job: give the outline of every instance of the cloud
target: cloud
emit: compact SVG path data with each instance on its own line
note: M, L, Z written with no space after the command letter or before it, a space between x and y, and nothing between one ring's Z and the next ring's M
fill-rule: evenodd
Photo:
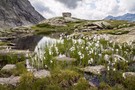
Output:
M64 12L71 12L74 18L75 17L86 19L102 19L107 16L110 15L116 16L121 15L127 13L135 13L135 0L29 0L38 12L39 11L45 18L49 18L57 16L61 16L61 13Z
M61 2L62 3L68 7L69 8L73 9L77 7L77 3L80 1L83 1L81 0L55 0Z

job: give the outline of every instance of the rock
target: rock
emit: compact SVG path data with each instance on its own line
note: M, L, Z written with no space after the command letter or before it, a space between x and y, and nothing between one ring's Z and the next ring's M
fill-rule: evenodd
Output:
M16 45L16 47L14 48L21 50L27 50L34 51L35 48L38 43L43 37L42 36L32 35L27 35L29 36L25 36L20 38L20 37L15 39L14 42Z
M75 62L77 60L74 58L67 57L64 55L59 56L54 58L58 61L69 62Z
M18 26L29 25L38 23L40 21L44 20L44 17L39 14L33 7L30 3L29 0L1 0L0 5L0 27L3 28L13 27Z
M95 24L101 28L105 28L109 26L110 26L110 24L104 21L96 21L98 22L93 22L93 24Z
M52 76L50 75L50 71L44 70L38 70L40 71L36 71L33 73L36 78L44 78L48 76Z
M99 75L106 71L106 70L105 66L99 65L97 66L90 66L80 69L83 71L87 73L91 73L94 74Z
M0 84L4 85L2 84L11 85L17 86L15 85L20 82L20 77L19 76L13 77L15 76L12 76L8 78L0 78Z
M135 77L135 72L125 72L124 74L123 72L123 77L126 78L131 77Z
M4 66L1 70L4 71L9 71L16 68L16 65L14 64L8 64Z
M3 50L5 49L1 50L0 51L0 55L11 55L9 54L13 55L17 55L18 57L23 56L25 56L27 54L31 54L33 53L27 50L16 50L8 48L7 49Z

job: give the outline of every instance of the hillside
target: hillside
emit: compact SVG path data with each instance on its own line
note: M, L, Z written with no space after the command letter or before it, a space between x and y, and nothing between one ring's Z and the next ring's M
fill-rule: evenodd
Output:
M39 14L32 6L28 0L1 0L0 3L0 28L12 27L19 26L28 25L35 24L39 22L45 18Z

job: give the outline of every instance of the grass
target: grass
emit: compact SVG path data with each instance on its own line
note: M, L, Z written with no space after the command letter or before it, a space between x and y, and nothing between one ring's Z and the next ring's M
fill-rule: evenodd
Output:
M21 62L16 63L16 68L9 71L5 71L5 70L0 71L0 77L10 77L11 75L18 76L23 75L21 74L27 73L27 70L25 66L25 61Z
M55 26L43 23L44 24L39 24L31 28L36 31L36 34L41 35L48 35L54 33L58 32L56 33L61 32L61 33L64 32L70 33L74 31L74 25L77 24L73 22L69 22L69 24L68 22L66 26Z
M128 34L130 31L126 30L100 30L94 33L99 34L105 34L118 35Z
M104 20L109 23L110 23L112 28L122 28L135 26L135 23L122 20Z
M25 59L26 58L22 55L12 54L5 55L7 54L3 55L0 55L0 60L1 64L0 62L1 67L0 67L1 69L2 67L3 66L7 64L16 64L18 62L24 61Z

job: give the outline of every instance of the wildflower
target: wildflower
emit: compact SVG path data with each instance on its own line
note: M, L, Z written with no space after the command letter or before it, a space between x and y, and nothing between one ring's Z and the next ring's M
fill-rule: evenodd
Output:
M95 46L98 47L99 47L99 43L95 43Z
M113 68L113 71L116 71L116 68Z
M45 69L46 68L49 66L45 65Z
M120 50L116 49L116 53L117 52Z
M86 51L87 50L90 48L86 47Z
M77 52L79 53L77 54L81 56L81 52Z
M52 59L51 61L50 59L50 63L53 63Z
M125 73L122 74L123 78L127 78L126 77Z
M110 69L110 67L108 65L107 68L108 72Z
M75 49L74 45L73 47L70 48L70 51L74 51Z
M105 54L104 59L104 60L109 61L109 55Z
M134 55L133 61L135 61L135 57Z
M84 58L84 54L83 53L80 57L80 59L83 59Z

